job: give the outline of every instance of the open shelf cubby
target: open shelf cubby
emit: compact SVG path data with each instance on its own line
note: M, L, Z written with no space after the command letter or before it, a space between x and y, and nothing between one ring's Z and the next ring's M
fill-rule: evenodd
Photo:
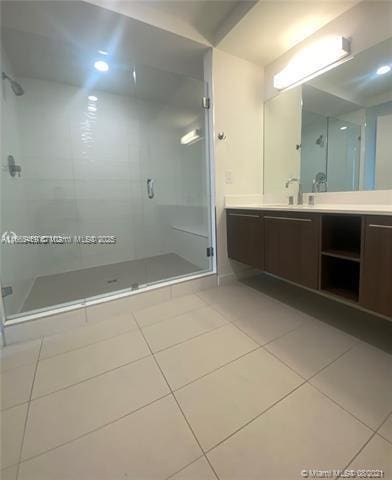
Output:
M321 281L321 290L322 290L336 296L342 297L353 302L358 302L359 296L360 263L349 260L327 256L323 256L321 264L322 264Z
M338 215L323 215L322 220L322 254L336 257L336 258L360 261L361 242L362 216Z
M357 303L359 298L361 247L362 217L357 215L331 215L322 215L321 269L320 284L321 290L331 294Z

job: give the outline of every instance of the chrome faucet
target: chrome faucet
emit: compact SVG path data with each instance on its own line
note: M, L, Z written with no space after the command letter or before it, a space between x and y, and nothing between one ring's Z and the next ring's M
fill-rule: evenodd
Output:
M288 188L291 183L297 182L298 184L297 204L298 205L303 205L303 192L301 183L299 178L294 177L290 177L287 181L285 185L286 188Z

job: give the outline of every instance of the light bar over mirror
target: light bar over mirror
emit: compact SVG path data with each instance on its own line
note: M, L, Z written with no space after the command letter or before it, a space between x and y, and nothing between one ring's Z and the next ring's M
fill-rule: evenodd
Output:
M350 54L350 41L342 36L327 37L298 52L290 62L284 69L274 76L274 87L279 90L283 90L289 87L295 86L328 70L338 65L341 60Z

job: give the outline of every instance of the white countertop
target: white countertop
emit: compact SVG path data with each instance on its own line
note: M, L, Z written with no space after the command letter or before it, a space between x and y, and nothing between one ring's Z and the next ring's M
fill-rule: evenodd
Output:
M327 213L342 213L353 214L376 215L392 215L392 205L379 205L375 204L365 205L335 204L320 204L313 206L307 205L295 205L273 204L275 205L261 203L243 204L231 204L227 201L226 204L225 209L254 210L287 211L300 212Z

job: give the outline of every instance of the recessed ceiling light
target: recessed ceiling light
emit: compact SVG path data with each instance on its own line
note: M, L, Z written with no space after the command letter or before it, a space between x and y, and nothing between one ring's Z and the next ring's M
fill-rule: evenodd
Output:
M379 67L376 72L378 75L382 75L387 73L391 71L391 67L388 65L384 65L380 67Z
M102 55L108 55L108 52L103 50L98 50L98 53Z
M93 95L89 95L88 98L89 101L96 102L98 99L99 98Z
M343 130L347 130L348 127L347 126L344 126L340 127L340 130L345 131Z
M109 66L107 62L100 60L96 60L94 64L95 69L101 72L106 72L109 70Z
M97 111L97 108L95 106L91 105L89 106L88 107L88 111L93 112Z

